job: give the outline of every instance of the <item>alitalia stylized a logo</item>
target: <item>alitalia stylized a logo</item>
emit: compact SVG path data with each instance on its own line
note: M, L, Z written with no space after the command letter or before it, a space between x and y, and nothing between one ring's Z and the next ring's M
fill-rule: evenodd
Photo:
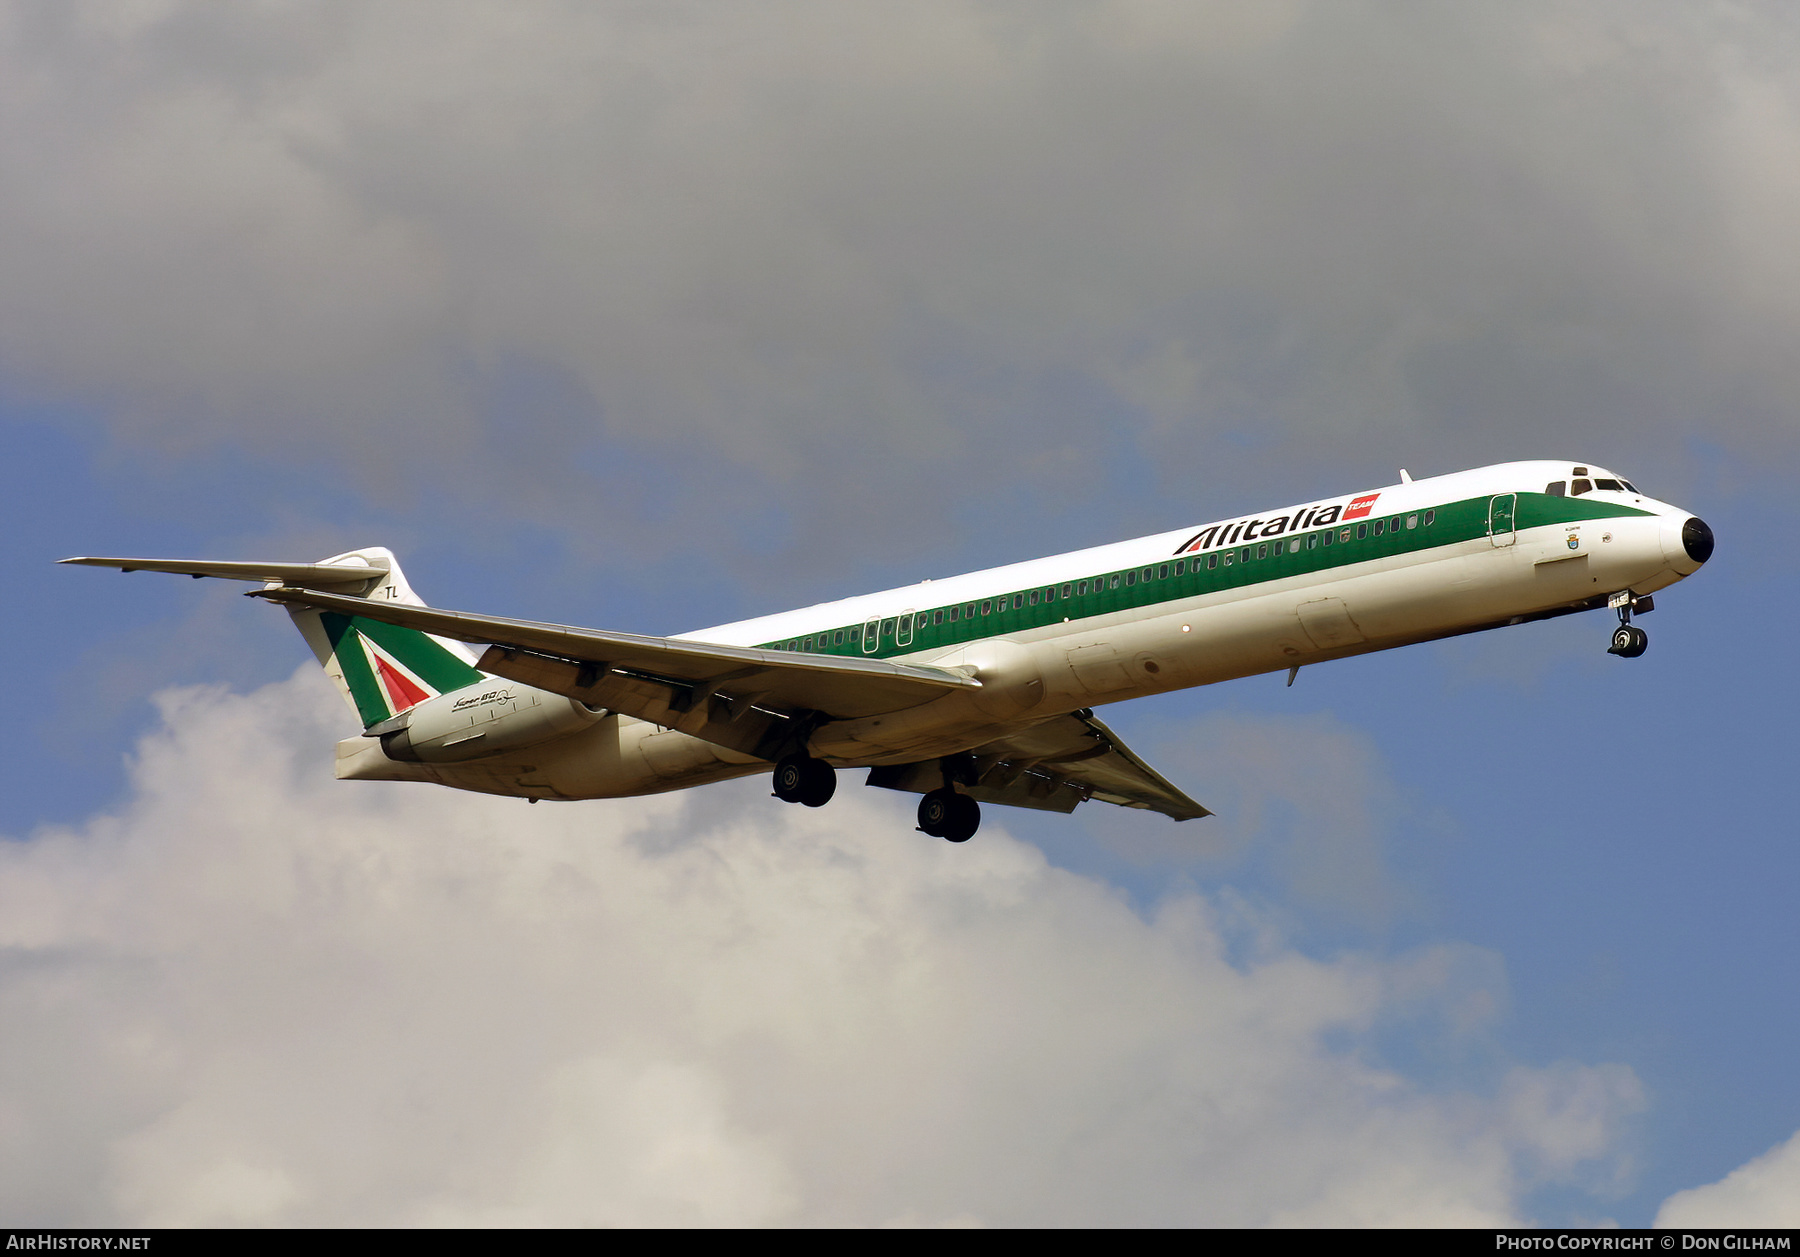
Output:
M484 675L424 633L362 618L327 612L320 617L332 649L332 658L367 728L440 694L482 681Z

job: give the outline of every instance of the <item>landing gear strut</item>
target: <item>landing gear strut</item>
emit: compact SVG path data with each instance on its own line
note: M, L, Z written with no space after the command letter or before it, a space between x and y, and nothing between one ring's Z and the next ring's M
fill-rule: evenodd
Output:
M1633 610L1647 612L1653 609L1654 603L1649 596L1639 597L1626 591L1621 595L1615 595L1614 605L1618 613L1620 623L1613 633L1608 653L1627 658L1636 658L1645 653L1648 643L1647 633L1630 623Z
M929 836L940 837L952 842L964 842L974 835L980 824L980 808L974 799L947 786L926 793L922 798L918 810L918 828Z
M836 787L836 773L829 763L821 759L804 755L790 755L778 762L773 773L773 788L775 796L786 802L803 804L809 807L821 807L832 798Z

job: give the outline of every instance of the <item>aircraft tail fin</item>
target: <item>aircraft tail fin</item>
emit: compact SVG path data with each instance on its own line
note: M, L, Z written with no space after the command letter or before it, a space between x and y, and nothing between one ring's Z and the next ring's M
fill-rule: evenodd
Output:
M476 683L485 676L474 666L472 653L460 643L362 617L290 605L289 614L317 658L366 729L397 716L429 698ZM423 606L424 602L412 591L397 560L386 548L373 547L325 559L318 567L358 565L382 571L369 579L359 596L370 602Z

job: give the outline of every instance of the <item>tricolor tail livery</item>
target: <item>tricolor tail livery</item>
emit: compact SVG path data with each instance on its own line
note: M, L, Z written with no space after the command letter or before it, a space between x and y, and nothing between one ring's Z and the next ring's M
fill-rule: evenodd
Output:
M429 699L483 681L483 677L457 645L419 631L357 616L294 606L291 617L366 729L391 719ZM371 602L421 606L391 553L383 548L372 548L326 559L325 564L366 564L387 569L362 596Z

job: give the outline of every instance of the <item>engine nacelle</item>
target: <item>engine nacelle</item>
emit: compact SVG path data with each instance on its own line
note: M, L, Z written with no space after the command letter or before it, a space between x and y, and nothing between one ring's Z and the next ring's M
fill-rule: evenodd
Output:
M382 751L392 760L423 763L451 763L483 758L532 746L586 727L601 719L604 714L567 697L520 684L490 678L485 682L427 700L405 713L405 726L379 734Z

